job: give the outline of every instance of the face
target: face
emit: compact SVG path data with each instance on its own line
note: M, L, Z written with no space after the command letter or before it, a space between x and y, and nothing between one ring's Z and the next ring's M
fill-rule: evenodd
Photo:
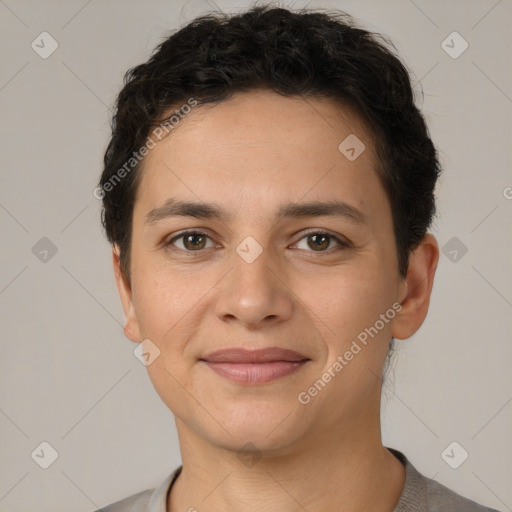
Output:
M242 94L213 106L195 107L170 136L157 144L145 158L134 210L131 255L131 288L122 277L115 251L114 267L126 317L125 335L136 343L148 338L161 354L146 368L158 393L177 418L178 430L186 431L216 445L236 450L250 441L260 449L277 450L313 439L328 431L354 432L378 417L382 371L391 337L410 336L421 324L427 310L416 307L412 316L407 308L408 280L399 276L390 204L376 172L377 161L371 135L354 113L327 100L287 98L265 90ZM338 147L350 135L355 135L366 147L355 160L351 151L343 153ZM436 262L419 258L423 270ZM235 352L212 354L229 348Z

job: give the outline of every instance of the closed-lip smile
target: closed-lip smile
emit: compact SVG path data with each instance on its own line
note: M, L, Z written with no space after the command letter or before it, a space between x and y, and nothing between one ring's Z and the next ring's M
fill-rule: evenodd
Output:
M217 374L232 381L245 384L263 384L291 374L298 370L311 359L293 350L274 347L267 348L250 350L242 348L229 348L215 351L200 359L203 362Z

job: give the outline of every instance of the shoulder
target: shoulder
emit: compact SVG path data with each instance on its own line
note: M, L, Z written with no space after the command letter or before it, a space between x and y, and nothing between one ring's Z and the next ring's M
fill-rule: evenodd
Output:
M427 479L427 494L429 506L429 512L499 512L493 509L483 506L458 494L439 483L429 479Z
M488 508L460 495L434 480L428 478L419 473L406 457L400 452L396 450L388 448L404 465L406 469L406 479L403 491L394 512L499 512L494 509Z
M181 472L182 466L179 466L154 489L150 489L137 493L98 509L93 512L153 512L165 510L167 497L168 492Z
M121 500L102 507L94 512L147 512L151 497L155 489L143 491L125 498Z

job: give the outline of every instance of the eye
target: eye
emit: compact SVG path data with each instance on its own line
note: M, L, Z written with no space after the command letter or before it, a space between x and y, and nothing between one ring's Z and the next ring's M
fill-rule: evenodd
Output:
M313 231L308 233L295 244L299 248L308 250L308 248L312 250L308 252L327 252L334 247L340 249L349 247L351 245L346 241L342 240L336 236L326 231ZM300 241L307 239L306 247L299 247Z
M316 253L330 252L333 248L341 249L351 247L349 242L334 235L332 233L320 230L316 230L308 233L299 240L293 247L306 250L309 252L318 252ZM171 239L166 245L175 247L179 250L190 253L195 252L214 247L213 239L205 233L200 231L184 231ZM302 240L307 240L306 247L300 247ZM209 240L210 245L207 245Z
M196 252L205 249L213 247L213 242L209 236L202 232L196 231L187 231L181 233L170 240L167 244L167 246L175 245L177 248L189 252ZM174 242L181 240L181 247ZM211 240L211 245L207 247L207 240Z

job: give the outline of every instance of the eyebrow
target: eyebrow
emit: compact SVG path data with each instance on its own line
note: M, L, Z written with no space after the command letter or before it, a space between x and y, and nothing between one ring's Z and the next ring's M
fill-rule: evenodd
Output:
M277 220L281 220L285 218L297 218L327 216L340 217L356 224L360 224L367 223L367 216L360 210L342 201L329 201L327 202L316 201L305 203L289 203L281 206L276 214ZM177 216L192 217L203 219L216 219L225 222L232 220L233 216L220 206L212 203L180 201L171 198L166 200L163 205L152 210L147 213L145 221L145 225L151 225L161 220Z

